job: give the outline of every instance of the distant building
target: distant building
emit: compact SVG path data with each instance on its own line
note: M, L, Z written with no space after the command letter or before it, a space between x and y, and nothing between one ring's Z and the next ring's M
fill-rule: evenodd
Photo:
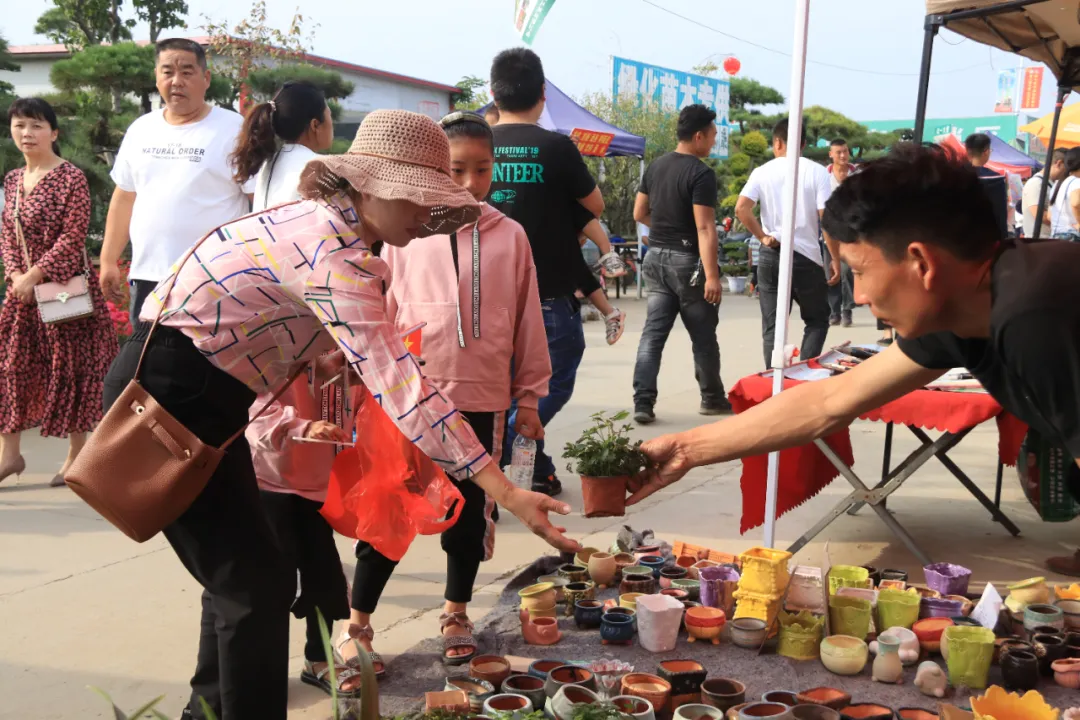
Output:
M305 61L315 65L333 69L356 86L352 95L339 101L342 108L342 115L335 124L335 135L352 139L361 120L371 111L377 109L403 109L421 113L438 120L452 109L452 96L458 89L451 85L411 77L316 55L307 55ZM11 46L10 51L21 68L18 72L0 71L0 79L14 85L16 94L22 96L41 95L56 92L49 79L51 67L57 61L71 56L64 45ZM208 47L210 38L203 36L190 38ZM213 54L209 53L212 65Z

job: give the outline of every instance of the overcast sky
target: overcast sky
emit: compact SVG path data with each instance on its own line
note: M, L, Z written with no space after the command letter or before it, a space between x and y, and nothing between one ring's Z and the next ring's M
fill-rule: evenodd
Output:
M611 89L610 56L617 55L684 71L708 58L734 54L742 61L742 74L789 93L794 1L788 0L557 0L533 46L543 59L548 78L571 95ZM512 24L514 0L334 0L302 4L307 19L316 24L314 52L333 58L451 84L465 75L487 76L493 54L518 42ZM908 118L913 116L923 32L923 3L918 0L812 0L805 103L826 105L859 120ZM936 42L928 111L932 118L993 115L997 70L1019 66L1019 58L944 32ZM0 17L0 31L14 46L46 41L32 32L35 19L52 4L47 0L11 0ZM234 23L246 15L251 5L242 0L190 0L189 34L200 34L204 15ZM297 0L268 0L271 23L285 28L297 5ZM1054 85L1051 73L1045 72L1042 113L1052 110ZM146 29L138 28L135 37L146 38Z

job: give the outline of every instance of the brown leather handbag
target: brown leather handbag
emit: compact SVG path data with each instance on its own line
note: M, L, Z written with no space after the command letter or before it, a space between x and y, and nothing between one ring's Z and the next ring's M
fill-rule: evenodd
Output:
M130 538L141 543L151 538L180 517L203 491L228 447L245 432L247 424L240 428L220 448L205 444L155 400L139 382L139 375L149 343L161 317L164 301L144 343L134 377L106 414L65 475L65 482L79 497ZM304 363L251 420L260 417L306 368ZM201 240L189 252L177 268L165 293L167 299L183 264L200 245Z

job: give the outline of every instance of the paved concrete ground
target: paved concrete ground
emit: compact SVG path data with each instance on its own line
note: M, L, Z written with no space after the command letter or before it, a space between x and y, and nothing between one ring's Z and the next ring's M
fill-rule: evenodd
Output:
M184 703L196 648L199 590L161 538L136 546L101 520L68 491L45 486L63 460L64 444L28 436L25 446L29 472L17 486L11 479L0 490L0 718L27 719L112 717L88 685L106 689L128 710L163 694L162 710L175 715ZM934 462L923 470L889 502L896 516L931 553L973 567L977 579L998 582L1043 574L1041 558L1067 551L1080 537L1076 525L1041 524L1023 497L1012 471L1007 471L1003 506L1025 533L1020 539L1010 538L945 470ZM697 470L678 485L635 508L624 521L638 528L652 527L660 537L685 540L735 552L761 542L760 530L738 535L741 508L738 463ZM393 655L436 632L446 565L436 537L418 539L388 587L375 619L377 648L390 659L389 672L394 672ZM573 401L548 429L551 447L558 448L587 425L590 413L630 406L633 361L644 317L644 303L633 299L619 302L629 313L628 330L617 346L605 346L600 322L586 324L588 347ZM872 513L841 518L819 540L829 540L832 561L916 569L918 564ZM701 423L687 335L679 326L671 337L663 366L657 422L643 437L686 428ZM761 367L760 322L756 302L744 297L726 297L721 312L720 339L727 385ZM492 606L505 579L547 547L507 517L500 524L495 559L482 568L472 614L477 618ZM951 455L987 493L993 492L997 435L992 425L974 431ZM778 545L789 544L848 491L840 480L778 523ZM872 478L880 469L883 426L859 422L852 431L857 470ZM571 533L587 545L606 546L623 520L586 520L578 514L566 520ZM290 718L327 718L330 712L324 695L293 680ZM868 312L859 309L856 328L831 330L829 340L871 341L878 336ZM302 661L303 625L295 622L291 650L295 677ZM565 499L580 510L580 490L574 477L564 474ZM807 547L798 559L809 564L820 564L822 541ZM905 433L897 432L896 457L915 447ZM349 543L338 544L351 575ZM802 336L796 312L792 338Z

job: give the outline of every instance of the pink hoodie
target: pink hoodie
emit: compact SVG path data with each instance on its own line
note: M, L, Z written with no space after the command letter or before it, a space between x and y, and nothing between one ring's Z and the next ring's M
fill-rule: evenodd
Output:
M486 203L478 223L478 240L474 251L474 225L467 226L456 232L458 273L449 235L440 235L414 240L404 248L385 246L382 257L390 267L392 280L387 297L387 312L402 333L423 322L421 354L425 375L460 411L497 412L509 409L513 397L521 407L536 408L539 398L547 395L551 368L531 249L522 226ZM474 268L479 268L479 283L474 284Z

